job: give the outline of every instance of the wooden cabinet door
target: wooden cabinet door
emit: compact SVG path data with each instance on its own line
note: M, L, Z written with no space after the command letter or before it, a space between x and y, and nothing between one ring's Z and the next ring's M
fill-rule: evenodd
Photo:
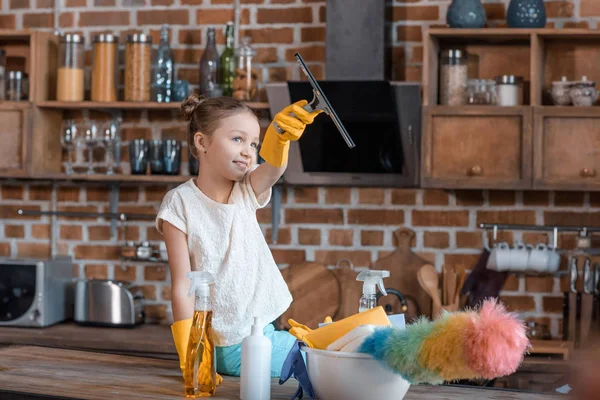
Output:
M527 107L500 107L474 106L457 108L445 106L432 106L424 109L424 124L422 144L423 161L421 182L423 187L432 188L464 189L469 188L523 189L531 187L531 136L531 109Z
M534 114L535 127L534 134L534 187L541 189L574 190L600 190L600 114L596 108L551 107L536 107Z
M27 103L13 103L8 102L1 105L0 110L0 172L4 175L18 175L26 173L28 166L28 155L30 120L30 112Z

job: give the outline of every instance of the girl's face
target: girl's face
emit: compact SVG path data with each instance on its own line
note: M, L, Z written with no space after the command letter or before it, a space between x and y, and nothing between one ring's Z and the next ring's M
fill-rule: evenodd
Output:
M202 154L203 158L208 162L201 161L201 165L209 164L214 171L221 174L225 178L234 181L241 181L245 175L253 164L257 163L257 148L259 143L260 131L260 127L255 116L247 112L241 112L224 119L211 137L205 137L205 145L206 153Z

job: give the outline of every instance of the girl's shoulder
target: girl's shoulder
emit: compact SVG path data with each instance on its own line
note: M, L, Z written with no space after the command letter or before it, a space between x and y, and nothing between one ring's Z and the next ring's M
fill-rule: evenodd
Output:
M194 191L192 186L194 185L192 179L191 179L167 191L163 197L162 204L165 205L171 203L178 203L183 204L192 199L195 195Z

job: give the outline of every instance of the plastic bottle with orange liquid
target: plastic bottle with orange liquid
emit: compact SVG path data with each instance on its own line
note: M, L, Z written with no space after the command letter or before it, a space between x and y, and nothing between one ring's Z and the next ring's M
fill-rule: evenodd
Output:
M212 308L210 298L210 285L214 284L214 278L209 272L201 271L192 271L186 275L192 280L188 295L195 294L194 312L187 350L186 359L186 365L184 373L185 397L190 398L209 397L214 395L216 391L216 371L215 354L212 323Z

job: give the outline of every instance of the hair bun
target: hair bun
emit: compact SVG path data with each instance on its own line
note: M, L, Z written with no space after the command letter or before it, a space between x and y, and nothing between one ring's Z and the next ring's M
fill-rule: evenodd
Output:
M205 100L203 96L196 94L198 93L193 93L184 100L181 105L181 109L182 113L187 120L191 120L194 112Z

